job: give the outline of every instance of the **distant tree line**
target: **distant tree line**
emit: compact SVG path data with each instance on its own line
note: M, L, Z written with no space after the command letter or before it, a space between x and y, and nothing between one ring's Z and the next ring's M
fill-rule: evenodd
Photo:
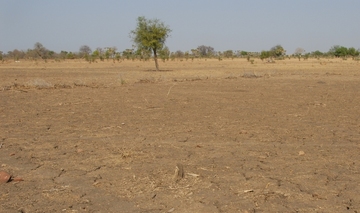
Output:
M236 50L216 51L212 46L201 45L196 48L184 52L180 50L171 52L167 46L162 47L161 49L157 50L157 55L162 61L173 60L184 60L205 59L209 59L213 58L221 60L223 59L246 58L249 60L252 58L271 61L289 58L296 58L305 60L309 58L341 58L345 59L350 58L359 60L359 55L360 49L356 49L352 47L349 48L337 45L331 47L328 52L315 51L306 53L304 49L298 47L293 54L287 54L285 49L281 45L277 45L268 50L264 50L260 52L253 52L241 50ZM0 52L0 60L46 60L51 59L59 61L63 60L82 59L91 62L110 60L114 61L127 60L150 60L153 56L153 52L148 49L139 49L129 48L119 52L116 47L99 47L93 50L87 45L80 46L79 51L75 52L67 51L63 50L59 52L52 51L43 46L40 42L34 43L34 48L26 50L27 51L15 49L6 53Z

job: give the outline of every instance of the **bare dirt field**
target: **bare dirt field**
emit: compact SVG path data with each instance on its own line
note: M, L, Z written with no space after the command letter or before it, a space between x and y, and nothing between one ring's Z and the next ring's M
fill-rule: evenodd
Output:
M254 64L243 59L219 60L170 61L160 64L161 72L154 72L154 63L134 61L88 63L83 61L45 62L0 62L0 170L13 175L13 180L7 183L0 184L0 212L16 213L51 212L101 212L186 213L239 212L243 213L262 212L360 212L360 62L352 60L328 59L300 61L293 59L267 63L255 59Z

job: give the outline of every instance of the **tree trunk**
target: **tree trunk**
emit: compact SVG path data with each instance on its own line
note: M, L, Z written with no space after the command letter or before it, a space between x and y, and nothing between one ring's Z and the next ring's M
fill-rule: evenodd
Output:
M159 67L157 59L157 53L155 48L153 51L154 55L154 59L156 68L156 71L159 71Z

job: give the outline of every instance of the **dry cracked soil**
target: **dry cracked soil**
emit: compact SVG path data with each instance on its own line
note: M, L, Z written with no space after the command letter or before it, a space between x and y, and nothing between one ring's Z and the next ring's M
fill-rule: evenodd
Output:
M0 185L0 212L139 212L148 213L239 212L243 213L274 212L360 212L360 65L358 61L333 59L300 61L291 58L271 64L256 60L252 65L244 59L218 61L214 60L170 61L159 65L166 71L152 72L153 62L139 62L133 61L88 63L80 61L68 62L3 62L0 67L0 169L23 181L14 180Z

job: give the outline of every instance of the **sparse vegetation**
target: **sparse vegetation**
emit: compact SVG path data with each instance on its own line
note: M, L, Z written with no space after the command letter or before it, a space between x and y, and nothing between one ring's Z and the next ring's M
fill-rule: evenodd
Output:
M337 45L332 46L328 52L322 52L318 50L311 52L306 52L303 48L299 47L291 55L287 55L285 50L281 45L277 45L268 50L264 50L260 52L252 52L241 50L236 50L216 51L213 47L205 45L201 45L196 48L184 52L180 50L173 52L165 45L165 41L170 36L171 29L158 19L148 20L143 17L139 17L136 30L131 31L130 35L135 44L132 49L126 49L118 52L116 47L97 47L93 52L88 45L80 45L79 52L74 52L62 50L58 53L47 49L40 42L36 42L33 49L29 49L25 51L16 49L4 53L0 51L0 61L9 60L18 61L22 59L36 61L41 58L45 62L52 59L58 62L66 60L81 59L88 61L90 63L99 61L110 60L120 62L123 60L138 60L147 61L154 57L156 70L159 70L158 58L165 62L171 59L171 61L179 60L194 61L194 59L218 59L219 62L225 59L246 58L249 62L254 63L250 58L263 60L265 59L269 62L273 63L277 60L296 58L300 61L301 59L306 60L310 58L337 58L359 60L360 50L353 47L348 48L343 46Z
M302 48L297 48L294 53L293 55L297 58L298 58L299 62L300 60L305 52L306 51Z
M270 52L268 51L261 51L260 58L262 60L270 58Z
M198 46L197 49L194 49L193 52L195 56L196 57L207 58L211 58L216 55L216 53L213 47L209 46L201 45L202 46Z

